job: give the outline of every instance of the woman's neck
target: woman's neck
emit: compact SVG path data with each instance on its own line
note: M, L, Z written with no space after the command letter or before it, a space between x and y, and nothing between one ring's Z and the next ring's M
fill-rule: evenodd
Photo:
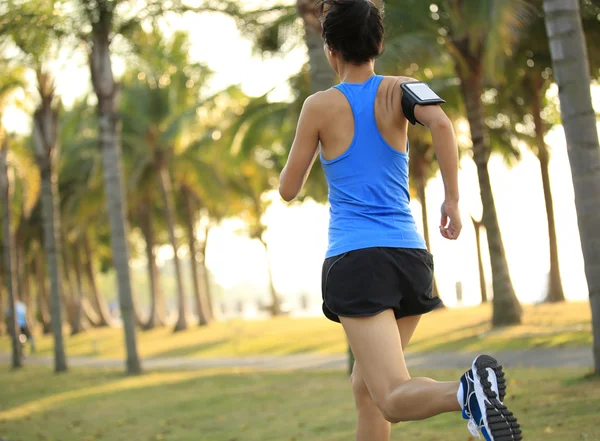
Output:
M364 83L375 74L374 69L374 62L369 62L364 64L358 65L353 64L344 62L338 62L338 72L341 82L350 83Z

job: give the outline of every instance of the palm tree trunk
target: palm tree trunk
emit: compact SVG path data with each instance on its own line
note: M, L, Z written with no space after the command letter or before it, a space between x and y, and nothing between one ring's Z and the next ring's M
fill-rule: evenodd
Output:
M418 173L416 177L417 181L417 193L419 201L421 206L423 226L424 236L427 248L431 251L430 235L428 223L428 215L426 193L426 181L424 173ZM434 275L433 284L433 296L438 298L439 293L436 280Z
M15 298L15 301L22 300L22 296L21 279L23 273L21 256L22 254L22 249L21 230L23 225L23 221L21 218L19 224L16 230L12 243L14 247L12 262L14 266L13 267L13 277L14 275L13 286Z
M44 248L50 280L50 308L51 324L54 342L54 369L57 373L67 371L67 364L65 352L62 325L62 272L61 263L62 253L60 210L58 187L58 178L55 171L54 162L56 156L58 127L58 112L51 107L53 99L43 96L41 105L35 113L34 118L34 138L37 161L41 176L41 195L44 238Z
M37 301L38 315L42 325L43 334L46 335L52 331L49 313L49 299L47 291L46 282L44 263L44 254L40 251L35 258L35 271L37 290Z
M3 262L4 258L0 258L0 336L4 335L4 332L6 332L5 325L6 325L5 321L5 317L4 307L5 297L8 297L8 295L4 293L4 285L5 287L4 280L5 278L4 273ZM3 244L3 236L0 236L1 239ZM2 189L0 186L0 192ZM0 180L1 182L1 177Z
M593 348L596 374L600 375L600 232L598 228L600 222L600 149L596 124L596 117L592 104L590 88L590 71L578 0L544 0L545 17L554 69L554 74L559 91L562 118L566 136L574 189L578 222L590 300L594 341Z
M49 166L41 170L42 174L42 183L41 194L44 228L44 246L50 278L50 310L52 331L54 340L54 366L55 372L65 372L67 367L62 330L62 292L63 284L61 260L60 220L58 194L58 184L57 180Z
M112 16L112 12L99 8L99 18L93 25L93 40L90 52L90 67L93 86L98 102L99 142L103 158L104 181L111 235L111 246L113 254L113 261L116 269L120 308L124 331L127 357L126 370L128 374L139 374L142 369L137 347L136 324L129 264L129 254L127 238L126 203L124 196L121 163L121 156L116 107L118 88L114 81L110 56L110 45L109 41Z
M73 265L75 276L76 291L78 298L77 305L80 327L79 332L87 330L90 326L97 327L99 326L100 318L96 313L85 293L85 289L83 281L82 271L83 263L81 251L81 246L83 242L83 238L80 236L75 242L72 247Z
M549 154L547 146L545 142L545 130L543 121L541 117L541 105L542 81L541 77L535 76L532 80L532 94L533 116L538 150L537 155L540 165L548 227L549 246L550 256L550 269L547 301L553 303L565 301L565 298L561 280L558 255L557 241L552 192L551 191L549 172Z
M201 245L201 249L202 259L199 266L200 276L201 283L203 284L206 295L206 301L208 310L207 314L212 322L215 318L215 312L213 303L212 298L209 272L206 263L206 254L208 242L209 235L211 227L210 224L205 227L204 241Z
M209 315L209 308L206 299L205 285L200 279L198 264L198 256L197 241L195 233L195 215L196 211L194 204L193 197L188 189L184 188L183 195L186 215L185 217L189 248L190 252L190 264L191 268L192 282L196 310L198 317L198 325L204 326L210 323L211 319Z
M150 294L151 306L148 321L144 324L144 329L148 330L153 329L159 326L164 326L164 316L161 311L164 313L164 308L160 307L159 303L162 299L160 281L160 274L156 262L156 257L154 231L152 223L151 210L147 208L140 215L140 228L146 244L147 267L148 271L150 286Z
M8 324L12 342L12 367L16 369L22 367L21 347L18 338L16 312L16 304L14 284L13 260L12 253L13 248L12 243L12 234L10 226L10 200L9 183L7 171L7 157L8 143L4 134L3 146L0 150L0 192L2 205L3 238L4 258L6 273L6 282L9 300L9 306L11 313L11 317Z
M24 218L21 218L17 232L15 235L15 254L16 294L15 298L24 303L27 309L27 319L28 323L32 324L32 315L33 309L31 306L30 292L29 275L25 249L25 234L24 229L26 224Z
M34 304L34 300L31 289L31 269L29 264L25 263L25 270L24 274L22 287L23 295L23 302L26 306L27 310L27 317L29 325L33 328L36 322L37 322L35 314L36 310Z
M315 0L298 0L296 6L299 14L303 19L305 34L305 41L308 51L310 69L311 91L313 93L326 90L333 86L336 80L335 75L324 52L324 45L321 33L321 25L318 19L314 13L314 5L318 2Z
M485 124L482 99L484 79L481 69L476 69L469 79L462 78L462 91L467 111L473 145L473 157L477 167L483 211L482 220L487 232L489 251L492 269L493 285L493 310L492 325L497 326L512 325L521 323L522 309L516 295L510 278L506 256L498 221L488 168L488 163L491 151L489 138Z
M481 303L484 304L488 302L487 291L483 262L482 248L481 243L481 233L482 221L476 221L471 215L471 219L474 227L475 233L477 251L478 263L478 268L480 288L481 296Z
M312 93L327 90L335 84L335 75L324 52L323 45L323 40L319 32L313 31L311 27L305 25L306 34L305 39L308 49L309 63L311 71L311 89Z
M71 266L68 257L68 243L65 238L64 233L62 236L62 246L63 276L63 300L67 314L67 320L72 332L79 327L77 315L77 292L71 273Z
M72 335L82 332L87 328L86 323L88 316L84 309L84 291L82 282L81 267L81 256L79 243L80 239L75 241L72 247L73 266L75 278L75 293L76 297L75 302L75 315L76 319L75 323L77 326L72 329Z
M268 245L266 241L261 237L259 240L263 245L265 252L267 263L268 274L269 282L269 290L271 297L272 303L269 308L272 316L278 316L282 313L281 309L281 305L279 297L274 285L273 278L271 262L269 254Z
M97 286L93 264L93 256L87 234L83 233L83 249L85 256L83 268L87 281L88 287L90 290L92 306L99 319L97 323L97 327L106 327L111 326L112 322L111 317L107 303L104 297L100 293Z
M187 315L186 298L184 288L180 262L178 255L178 242L175 233L176 222L175 219L175 208L172 193L172 183L170 175L165 163L161 158L158 163L160 178L160 185L163 196L164 209L167 222L169 239L174 252L173 260L175 268L175 273L177 288L178 310L178 319L173 332L184 331L188 327L187 320Z

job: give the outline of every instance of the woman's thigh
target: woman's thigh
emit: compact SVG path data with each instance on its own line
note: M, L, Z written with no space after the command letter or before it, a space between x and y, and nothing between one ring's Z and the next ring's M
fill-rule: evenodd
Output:
M387 310L375 316L359 318L352 318L340 317L341 321L358 364L360 365L360 375L364 380L375 402L382 400L398 385L410 379L404 356L399 327L404 328L405 332L414 332L415 323L416 319L400 322L405 319L396 320L392 310Z

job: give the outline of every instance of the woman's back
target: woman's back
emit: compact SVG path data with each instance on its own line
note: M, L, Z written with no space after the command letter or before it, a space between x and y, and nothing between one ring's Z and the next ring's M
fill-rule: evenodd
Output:
M401 118L399 78L373 76L363 83L343 83L322 94L319 101L323 116L319 134L322 145L322 162L329 186L329 199L331 206L328 257L358 249L372 247L425 248L425 243L417 231L409 206L410 199L408 187L408 158L406 150L407 119Z
M354 130L354 117L348 99L336 87L320 93L322 105L323 123L319 130L323 157L328 160L341 156L348 148L353 140ZM408 121L402 116L401 103L401 93L400 84L410 79L403 77L383 77L377 91L374 107L374 112L378 128L385 141L395 149L401 152L406 152L406 145Z

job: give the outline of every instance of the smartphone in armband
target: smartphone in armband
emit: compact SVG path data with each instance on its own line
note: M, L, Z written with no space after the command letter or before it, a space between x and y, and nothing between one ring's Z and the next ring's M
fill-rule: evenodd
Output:
M413 126L417 123L424 125L415 118L414 110L416 105L421 105L423 106L444 104L446 101L441 98L431 89L429 85L423 82L408 82L400 84L403 92L402 101L402 108L405 116Z

